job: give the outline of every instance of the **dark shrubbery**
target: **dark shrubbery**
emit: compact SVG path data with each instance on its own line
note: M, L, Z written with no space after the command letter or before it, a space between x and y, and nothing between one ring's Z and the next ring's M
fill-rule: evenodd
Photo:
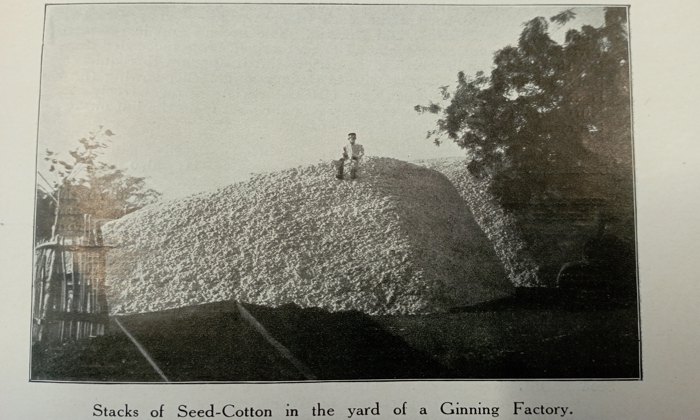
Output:
M526 22L516 45L495 52L492 72L478 72L471 78L460 71L455 89L441 88L444 105L434 103L414 107L419 113L426 112L439 115L436 128L427 134L438 145L447 138L466 150L471 162L466 169L473 175L489 179L490 190L504 208L512 212L518 221L526 241L542 266L559 267L565 262L577 259L584 241L596 237L596 219L603 218L615 221L610 228L626 241L634 241L633 173L630 106L629 58L626 7L605 8L605 21L599 28L588 25L566 31L565 41L560 44L549 37L549 21L541 16ZM566 25L576 16L570 9L549 19L555 25ZM629 270L619 275L630 275Z

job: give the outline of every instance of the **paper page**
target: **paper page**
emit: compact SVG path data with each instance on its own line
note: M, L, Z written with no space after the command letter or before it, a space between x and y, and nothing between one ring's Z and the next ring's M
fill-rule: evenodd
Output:
M646 4L378 4L43 3L10 1L2 5L3 104L2 253L6 276L3 310L6 338L1 417L75 419L102 417L181 418L452 418L692 418L695 410L696 284L690 269L698 226L692 213L697 181L693 83L697 68L693 6L681 2Z

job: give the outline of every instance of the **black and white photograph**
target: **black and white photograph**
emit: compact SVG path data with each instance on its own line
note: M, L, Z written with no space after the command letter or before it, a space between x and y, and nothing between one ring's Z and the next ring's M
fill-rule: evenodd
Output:
M454 5L124 3L120 4L50 4L45 6L37 119L32 278L23 279L30 306L29 382L128 383L254 383L520 380L643 381L637 218L631 39L636 24L626 5Z

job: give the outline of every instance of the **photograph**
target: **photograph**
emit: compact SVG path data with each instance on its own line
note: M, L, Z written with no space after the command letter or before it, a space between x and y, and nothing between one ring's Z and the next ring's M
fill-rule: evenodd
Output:
M27 280L30 382L109 383L284 383L338 381L643 381L633 116L630 7L617 5L237 4L207 3L79 3L45 5L37 118L33 277Z

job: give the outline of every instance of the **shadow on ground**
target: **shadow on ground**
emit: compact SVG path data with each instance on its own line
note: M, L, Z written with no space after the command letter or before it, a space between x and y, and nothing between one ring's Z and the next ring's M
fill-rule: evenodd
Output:
M604 296L585 294L573 297L560 289L520 290L514 297L456 310L452 313L416 316L369 316L355 311L334 313L315 308L304 309L291 305L274 308L251 305L244 306L277 342L281 344L319 380L483 379L639 379L640 372L637 302L606 300ZM299 369L241 315L235 302L221 302L158 312L118 317L120 321L143 346L170 381L192 382L197 381L301 381L306 379ZM105 336L66 344L37 344L33 347L32 380L155 382L163 380L113 321Z
M424 352L410 347L400 336L390 333L372 317L356 311L332 313L316 308L303 309L297 306L289 305L274 309L259 306L245 305L250 313L275 337L314 372L318 379L336 380L365 379L412 379L439 378L447 373L441 365Z

